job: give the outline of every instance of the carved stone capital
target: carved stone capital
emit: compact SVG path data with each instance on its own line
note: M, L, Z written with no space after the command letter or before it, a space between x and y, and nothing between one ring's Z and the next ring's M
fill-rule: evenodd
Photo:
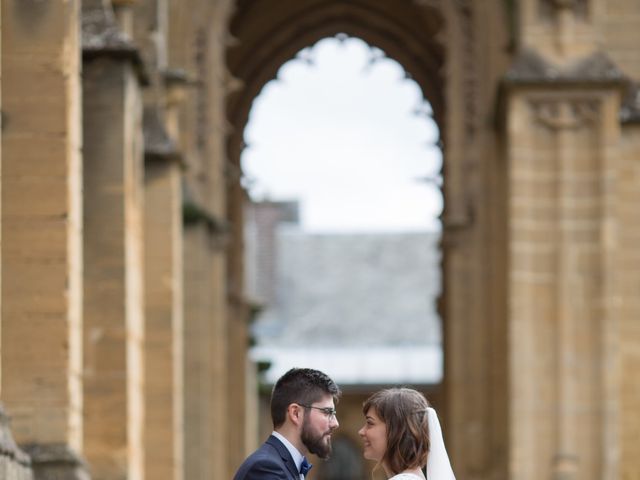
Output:
M413 0L413 3L418 6L422 7L423 6L436 8L440 8L440 0Z
M530 103L536 122L544 126L553 130L574 130L596 122L599 115L599 101L591 98L565 99L552 99L532 99Z
M10 431L10 421L1 404L0 405L0 457L7 457L11 461L28 468L31 464L31 460L28 455L17 446Z
M162 72L164 82L166 86L170 87L176 85L180 85L186 87L192 87L200 85L200 83L194 76L194 75L181 68L168 68Z
M583 18L587 16L588 8L588 0L540 0L540 11L542 17L551 17L559 15L562 12L568 12L573 14L577 17Z
M132 62L142 85L149 84L148 72L137 47L126 33L121 30L116 20L112 8L104 6L101 2L89 1L83 3L82 10L82 51L84 60L102 56L108 56Z
M575 455L563 453L557 453L554 459L553 468L553 480L575 480L577 477L579 460L577 456Z
M627 84L628 80L624 73L602 52L598 52L566 65L556 65L548 61L535 51L531 49L523 49L516 58L511 67L505 75L504 82L507 86L528 85L560 85L575 84L585 86L612 84L623 87Z
M143 118L144 150L146 160L155 160L176 161L180 162L182 159L181 155L174 141L170 137L167 132L164 124L156 107L154 106L148 106L144 108Z
M214 250L222 250L226 248L229 243L231 226L227 220L219 217L209 212L201 206L195 203L189 202L185 202L182 207L183 213L183 223L186 228L195 225L205 225L209 234L209 239Z
M631 87L622 105L620 116L621 121L624 123L640 123L640 84L633 84Z
M30 455L32 462L32 466L35 480L91 480L85 463L82 458L78 455L66 444L28 444L22 446L25 452Z
M566 9L575 10L582 5L586 4L586 0L543 0L541 1L549 3L557 9Z

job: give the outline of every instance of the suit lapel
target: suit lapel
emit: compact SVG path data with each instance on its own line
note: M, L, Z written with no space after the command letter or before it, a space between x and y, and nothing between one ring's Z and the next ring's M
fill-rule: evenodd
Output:
M300 475L298 471L291 455L287 449L281 441L277 437L271 436L267 439L266 443L270 445L275 448L281 457L287 468L295 480L300 479Z

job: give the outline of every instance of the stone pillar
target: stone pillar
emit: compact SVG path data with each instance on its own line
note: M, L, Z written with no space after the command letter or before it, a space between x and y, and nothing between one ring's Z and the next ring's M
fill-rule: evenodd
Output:
M224 253L219 245L214 249L212 261L213 287L211 294L213 298L212 312L211 345L210 351L212 367L212 396L210 400L211 415L212 453L212 478L232 478L237 466L229 463L230 448L227 435L229 430L235 427L235 422L233 418L228 416L228 405L230 401L228 386L228 352L231 347L229 343L226 285L224 283L226 268ZM218 243L222 240L220 236L216 235ZM217 242L214 238L214 247ZM244 413L250 416L251 412Z
M640 204L640 85L636 85L631 92L625 104L622 128L622 139L619 158L619 169L617 175L617 197L618 233L615 262L612 267L618 277L618 295L610 300L611 306L619 316L619 329L617 337L613 339L617 347L619 357L618 374L608 377L617 394L619 410L617 424L609 429L611 440L611 460L616 464L610 467L615 468L616 475L609 478L629 479L640 478L640 458L638 454L638 432L640 432L640 359L640 323L640 302L637 295L640 290L640 254L638 250L640 235L640 216L638 208Z
M185 225L184 251L185 304L184 319L184 356L185 462L184 477L190 479L201 479L216 478L212 475L209 462L213 435L210 418L213 413L209 400L212 394L211 329L212 325L213 287L212 263L208 230L205 222Z
M142 344L144 340L143 239L143 158L139 63L136 52L117 26L111 10L103 6L101 0L83 2L83 91L84 97L83 114L85 166L84 177L85 209L84 268L85 302L84 342L85 452L95 478L139 480L144 477L143 438L143 384L144 376Z
M181 480L183 476L184 443L183 438L184 423L183 402L183 362L182 219L181 171L174 145L165 133L158 114L154 108L145 109L145 293L145 430L144 434L145 452L145 474L147 478Z
M32 456L35 478L51 478L54 474L66 478L87 478L80 456L82 452L82 239L80 86L80 3L75 0L59 3L39 3L2 0L2 84L3 106L2 163L2 394L5 405L12 415L14 437Z
M239 179L232 177L229 181L227 201L229 219L231 228L230 235L233 240L230 244L227 251L228 313L228 378L229 406L228 417L233 420L233 428L229 428L229 461L231 466L238 467L247 455L249 448L247 434L250 420L257 418L252 416L247 407L248 384L247 375L249 367L249 362L247 353L249 345L249 334L248 330L249 310L244 295L244 234L243 207L245 199L245 193L240 184Z
M224 275L225 263L221 247L224 240L220 222L188 202L185 206L185 247L184 251L185 289L185 478L230 478L228 460L229 450L227 430L236 426L236 418L230 419L227 407L229 395L227 385L228 377L227 351L228 347L225 287L220 280Z
M9 418L6 414L1 403L0 406L0 478L5 478L9 480L31 480L33 476L31 468L31 458L19 449L14 440L11 432ZM2 90L1 77L2 71L0 68L0 94ZM2 364L1 351L0 349L0 378ZM1 170L1 148L0 150L0 172ZM0 271L0 293L1 291L1 273ZM0 46L0 60L2 56L2 51ZM0 307L2 303L2 298L0 294ZM1 191L1 174L0 176L0 193ZM1 318L0 320L0 336L1 334ZM1 242L0 244L0 259L1 257ZM1 119L0 117L0 133L1 131ZM0 229L0 243L1 241L1 227ZM2 24L0 16L0 29ZM1 94L0 96L0 108L1 106ZM1 335L0 337L0 348L1 346ZM0 7L0 15L2 9ZM0 388L2 386L0 381Z
M504 170L496 145L498 138L489 119L495 107L496 83L506 67L507 24L504 17L505 2L492 0L481 2L468 1L442 2L438 5L445 19L441 42L446 48L446 60L438 77L443 79L446 112L440 111L436 118L441 128L444 160L442 231L442 292L438 305L442 319L444 367L440 413L448 449L456 474L459 478L504 480L506 476L508 433L506 425L507 406L506 324L504 217L506 199L502 179L495 173Z
M594 480L619 478L614 473L616 441L609 430L617 428L618 408L613 383L605 374L617 377L616 356L617 319L610 300L616 297L613 264L615 248L615 175L617 152L620 137L619 120L621 74L601 54L595 54L568 67L555 69L534 53L524 53L507 77L509 87L507 111L509 206L509 263L510 423L511 433L509 477L524 480L538 478Z
M621 317L619 307L622 292L618 264L621 227L618 194L620 179L620 108L624 77L599 48L601 41L596 20L604 3L596 1L525 0L520 7L519 54L506 78L506 134L508 169L509 213L508 311L510 390L509 394L510 434L509 478L527 479L538 478L594 480L619 478L620 432L624 422L619 385L624 382L620 350Z

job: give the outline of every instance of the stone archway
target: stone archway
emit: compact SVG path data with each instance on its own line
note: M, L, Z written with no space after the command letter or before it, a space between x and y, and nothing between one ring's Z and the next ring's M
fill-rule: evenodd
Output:
M436 38L443 25L443 18L435 9L415 6L407 1L407 8L399 9L395 6L372 2L353 2L345 6L343 2L327 1L310 2L282 2L276 11L260 3L239 2L236 13L230 24L230 34L237 40L227 51L227 65L230 73L239 83L237 90L229 94L227 101L227 116L234 128L227 147L232 161L237 161L242 147L242 134L253 101L267 81L275 78L278 68L302 49L325 37L332 36L341 32L361 38L369 44L380 48L400 63L420 86L433 108L435 120L442 129L443 123L444 96L442 75L444 48ZM269 18L269 22L264 22L264 18Z
M445 398L439 408L457 479L640 479L637 442L640 396L638 209L640 186L640 61L640 10L629 0L217 0L96 0L2 2L2 382L2 402L13 416L12 431L19 445L29 445L35 477L68 470L70 476L85 476L81 456L92 450L84 424L110 432L100 459L87 455L94 473L106 458L113 477L143 478L143 463L163 459L164 478L228 478L257 440L250 426L258 407L252 404L245 321L251 314L242 290L242 192L237 175L242 132L252 99L281 63L317 38L345 31L383 49L412 75L433 105L443 138L444 160L443 268L445 284L441 307L445 330ZM174 350L172 373L161 365L154 374L166 381L150 398L163 413L143 426L142 403L146 382L139 381L149 354L167 359ZM157 291L156 349L142 350L150 316L142 316L144 292ZM95 379L95 392L114 391L111 415L86 416L93 398L85 393ZM164 248L154 263L168 274L143 269L142 238ZM10 447L0 460L30 477L27 459ZM100 374L85 376L86 361L96 351L100 340ZM162 448L142 449L142 430L152 423L161 430L144 429ZM177 155L185 159L184 190L178 187ZM143 185L142 164L147 180L156 172L163 182ZM148 223L141 220L147 213L160 214ZM125 37L137 37L138 51ZM204 389L190 388L203 378Z
M346 2L317 0L306 2L287 1L267 2L238 1L229 25L230 37L226 60L228 90L226 108L230 129L227 139L228 181L228 214L235 239L229 250L230 289L241 293L243 265L241 204L244 197L239 181L242 136L253 100L268 81L274 78L279 67L302 49L325 37L341 33L357 36L399 62L417 83L432 106L441 133L444 169L443 258L443 295L440 306L444 333L445 367L444 401L440 408L445 421L451 453L459 474L465 478L505 478L507 466L507 400L505 271L505 176L492 119L496 96L496 86L507 65L508 23L503 2L491 2L491 8L479 10L470 2L421 1L381 2L366 0ZM481 50L488 55L479 65L477 53Z

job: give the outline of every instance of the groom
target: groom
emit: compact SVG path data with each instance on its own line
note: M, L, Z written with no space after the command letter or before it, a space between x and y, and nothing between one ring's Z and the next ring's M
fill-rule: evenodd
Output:
M274 429L271 435L262 446L245 460L236 473L234 480L302 480L311 466L304 456L311 452L324 460L331 454L331 435L338 426L335 405L341 393L338 387L331 378L319 370L294 368L285 373L274 386L271 398L271 413Z

